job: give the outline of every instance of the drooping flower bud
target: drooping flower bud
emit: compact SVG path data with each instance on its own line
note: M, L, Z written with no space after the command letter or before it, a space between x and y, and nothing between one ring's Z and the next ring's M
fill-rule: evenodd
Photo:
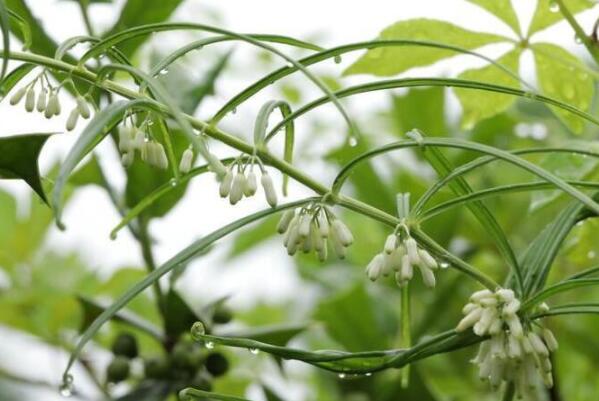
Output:
M381 276L384 266L385 261L383 254L380 253L375 256L367 266L366 269L366 273L368 277L371 281L375 281Z
M343 247L347 247L351 245L354 241L353 236L351 232L348 228L341 220L335 219L332 223L332 229L336 237Z
M276 207L277 203L277 196L272 179L269 174L265 171L262 175L261 179L261 183L264 189L265 196L269 205L272 207Z
M232 205L234 205L240 201L243 196L243 189L245 185L245 177L242 172L236 173L232 182L231 188L229 196L229 200Z
M47 97L47 89L43 88L40 92L37 99L36 110L41 113L45 111L46 107Z
M21 88L14 93L10 99L10 105L14 105L13 106L19 103L25 95L27 91L27 87L22 87L24 88Z
M76 126L79 115L79 110L75 107L70 113L69 115L66 123L66 127L67 131L72 131Z
M231 190L232 183L233 179L233 173L231 169L232 168L227 168L226 172L220 183L219 189L219 193L222 198L224 198L228 196Z
M77 96L76 98L77 108L79 112L79 113L84 119L88 119L90 116L90 110L88 105L84 97L82 96Z
M129 150L121 156L121 162L124 167L130 167L133 163L135 154L133 150Z
M245 182L244 191L244 195L247 197L253 196L256 193L257 189L257 179L255 173L252 171L250 171L247 176Z
M191 148L187 148L183 153L181 157L179 168L179 170L183 173L187 173L191 170L193 161L193 156L194 156L193 152Z
M277 231L280 235L284 233L288 230L290 222L294 218L295 214L295 210L286 210L283 214L277 226Z
M35 108L35 103L36 95L33 86L32 86L27 90L26 94L25 105L25 110L28 112L32 112Z

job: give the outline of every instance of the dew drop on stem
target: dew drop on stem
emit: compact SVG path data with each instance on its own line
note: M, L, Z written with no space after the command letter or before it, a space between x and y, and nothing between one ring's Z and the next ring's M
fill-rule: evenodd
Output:
M249 352L254 355L255 355L259 354L259 350L256 348L249 348Z
M554 13L558 12L560 9L559 4L554 0L550 0L549 5L549 10Z
M358 140L354 137L353 136L349 138L348 142L350 147L354 147L357 146L358 142Z
M348 376L344 373L339 373L338 376L339 379L344 379Z
M214 349L215 345L213 342L209 341L205 343L205 347L208 349Z
M342 61L342 57L339 55L334 56L334 59L333 59L336 64L340 64Z

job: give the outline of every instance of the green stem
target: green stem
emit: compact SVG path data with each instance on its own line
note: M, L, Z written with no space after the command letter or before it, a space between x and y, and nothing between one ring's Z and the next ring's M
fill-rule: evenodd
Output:
M330 194L329 188L323 185L284 160L273 155L265 149L258 149L241 139L222 131L216 127L188 115L184 115L194 129L198 130L206 135L246 154L256 154L261 160L309 188L319 195L329 194L329 199L342 206L379 221L390 226L394 227L400 222L396 217L360 201L346 196ZM146 98L144 95L120 85L108 79L98 80L97 75L81 66L77 66L58 60L39 55L19 52L10 52L11 59L32 63L68 73L72 76L89 82L104 90L117 94L130 99ZM488 288L493 289L499 286L496 282L482 273L477 271L465 262L448 252L430 238L422 236L425 246L446 260L453 266L466 273ZM169 110L163 105L155 103L164 113L170 115Z
M582 44L586 47L588 51L593 58L596 63L599 64L599 48L596 47L596 43L591 40L591 39L577 21L565 4L564 0L554 0L559 7L560 11L566 20L570 25L573 29L577 37L581 40Z
M406 283L401 289L401 348L408 349L411 347L410 301L410 290L409 283ZM410 376L410 365L408 364L401 370L401 383L403 389L408 388Z

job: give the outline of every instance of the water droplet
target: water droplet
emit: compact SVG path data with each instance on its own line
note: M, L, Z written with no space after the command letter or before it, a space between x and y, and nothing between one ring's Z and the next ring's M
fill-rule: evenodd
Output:
M347 377L345 373L339 373L338 376L339 379L345 379Z
M206 348L209 349L214 349L215 345L213 342L209 341L205 343Z
M358 140L354 137L353 136L349 138L349 142L348 140L350 146L353 147L357 146L358 142Z
M249 351L251 354L255 355L259 354L259 350L256 348L250 348Z
M291 68L295 67L293 66L295 65L291 62L289 60L286 64L286 67Z
M178 180L174 178L172 178L169 182L171 186L172 187L176 187L178 184Z
M574 39L575 43L580 44L582 43L582 39L576 34L575 33Z
M165 68L159 71L160 76L161 75L165 75L169 73L167 72L169 72L167 68Z
M98 59L102 59L106 56L104 54L100 54L98 58Z
M237 113L237 109L235 106L231 111L232 114L236 114Z
M373 375L371 374L373 373L369 372L365 374L366 377L370 377Z
M450 264L446 262L440 262L439 266L440 266L441 269L445 269L449 268Z
M554 13L559 11L560 9L559 5L556 1L552 0L550 0L549 5L549 10Z
M596 256L596 252L594 251L590 251L587 253L587 257L590 259L594 259Z
M59 388L59 392L61 396L66 397L71 397L73 394L73 376L69 374L67 374L63 377L63 381Z
M334 61L336 64L340 64L342 61L342 57L340 55L336 55L335 57L334 55Z
M154 125L154 121L152 120L150 120L147 125L150 126Z
M191 330L191 336L195 338L195 339L199 339L201 336L205 334L205 327L203 323L198 321L193 324Z

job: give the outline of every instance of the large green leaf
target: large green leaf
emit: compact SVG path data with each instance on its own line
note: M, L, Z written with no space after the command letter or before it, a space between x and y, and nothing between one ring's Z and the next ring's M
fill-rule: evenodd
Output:
M516 101L515 97L498 93L486 92L461 88L455 88L455 92L463 108L462 126L466 128L471 128L480 121L500 113L504 111L508 108ZM507 86L518 87L519 83L512 77L504 73L493 65L489 65L481 68L468 70L460 74L459 78L475 81L486 82ZM518 73L521 52L519 48L515 48L500 58L498 62L515 73Z
M38 164L38 158L41 151L48 138L54 134L48 133L41 133L4 137L0 138L0 178L5 179L22 179L37 193L44 202L48 202L41 182Z
M0 83L0 100L4 98L13 88L17 84L35 68L35 64L24 63L10 72Z
M472 3L476 4L491 13L511 27L516 33L520 33L521 30L518 18L512 6L511 0L466 0Z
M384 349L389 346L388 338L377 319L380 314L380 306L368 295L362 281L351 288L342 292L335 297L322 302L315 309L314 317L323 324L330 336L349 351L362 351Z
M7 7L8 8L20 16L27 24L30 28L31 34L31 41L30 50L34 53L51 57L53 57L57 46L56 42L47 34L41 25L40 20L35 16L33 14L25 0L4 0ZM20 27L15 24L11 24L11 30L14 35L23 42L26 39ZM72 61L72 59L67 58L68 61Z
M559 46L547 43L537 43L532 46L536 64L537 78L541 91L549 96L567 103L581 110L585 111L589 109L594 93L593 80L588 73L584 71L584 65L578 58ZM574 132L580 133L584 126L584 121L570 113L566 113L562 110L552 107L557 116Z
M182 2L182 0L163 0L149 4L147 0L127 0L118 19L112 27L102 36L107 37L123 30L141 25L166 21ZM131 57L139 47L143 44L147 37L137 37L120 44L118 47L127 57Z
M537 5L529 30L529 35L546 28L554 24L563 19L563 16L557 7L554 0L538 0ZM594 6L596 2L589 0L568 0L564 2L571 13L578 13Z
M395 23L381 32L379 39L387 40L394 39L410 39L429 40L457 46L467 49L475 49L488 44L505 41L505 38L497 35L483 33L467 30L447 22L429 19L414 19ZM388 76L395 75L414 67L428 65L440 60L454 55L455 53L448 50L414 47L408 49L390 48L378 48L370 50L347 69L344 71L344 75L363 74L370 74L380 76Z

